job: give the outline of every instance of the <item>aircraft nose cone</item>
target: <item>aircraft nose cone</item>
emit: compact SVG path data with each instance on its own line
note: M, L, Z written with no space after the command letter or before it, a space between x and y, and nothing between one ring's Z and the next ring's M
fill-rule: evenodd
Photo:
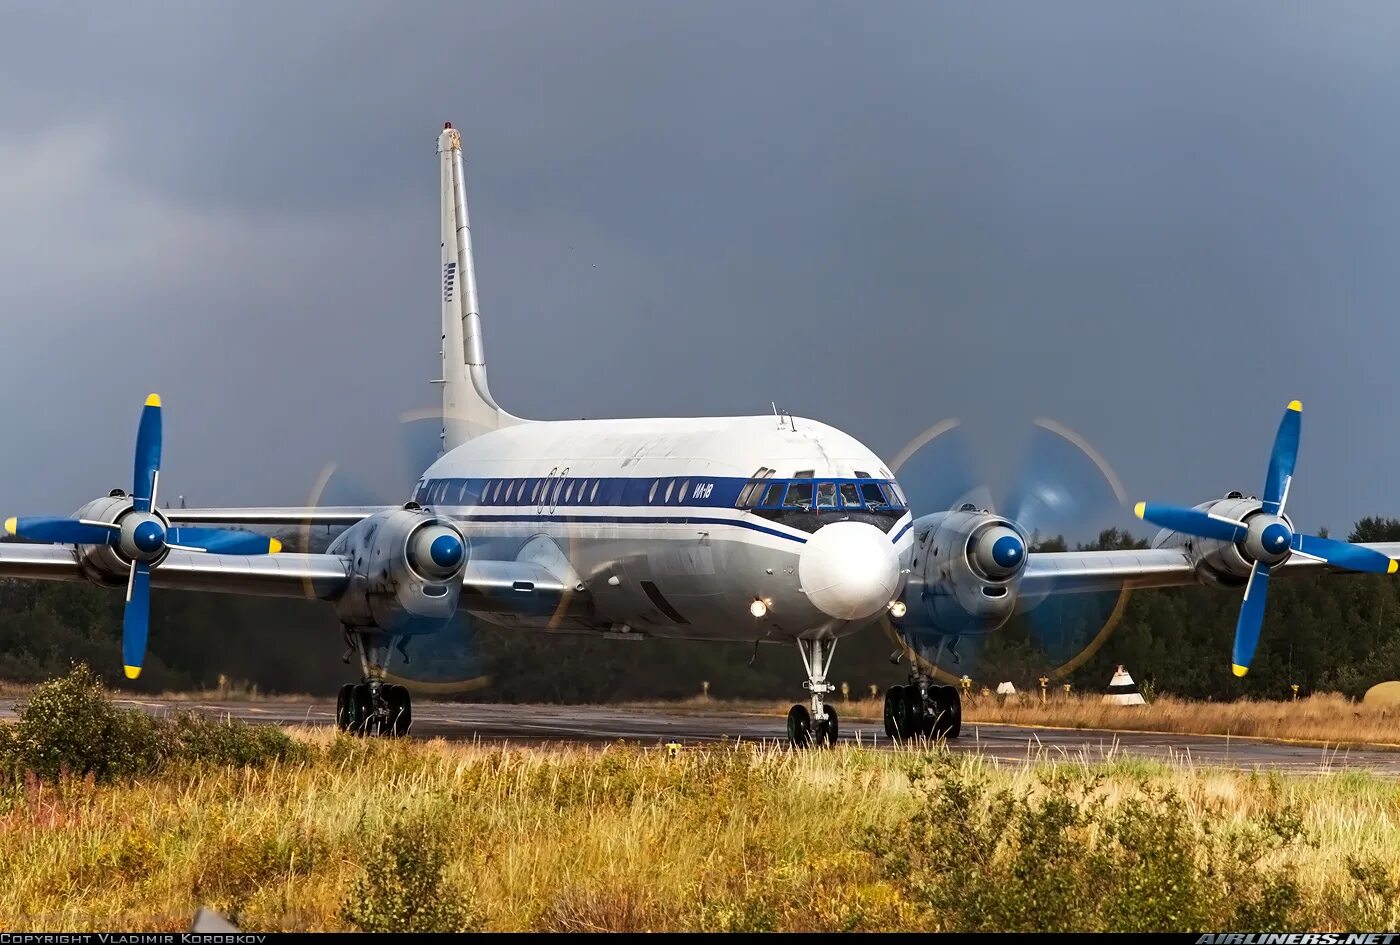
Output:
M455 568L462 559L464 551L462 543L454 534L443 534L434 539L431 544L429 553L432 560L438 567L448 570Z
M161 549L164 539L164 530L159 523L153 520L148 520L142 522L135 527L132 533L132 540L136 547L146 554L153 554Z
M798 574L802 590L816 607L831 617L843 620L858 620L872 616L897 595L899 571L897 554L888 536L870 524L858 522L837 522L822 527L806 542L799 557Z

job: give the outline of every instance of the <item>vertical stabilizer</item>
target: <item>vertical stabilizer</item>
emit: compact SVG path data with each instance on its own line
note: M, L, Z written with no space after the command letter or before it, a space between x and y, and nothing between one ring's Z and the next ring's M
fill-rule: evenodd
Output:
M441 188L442 334L443 446L446 451L486 432L523 421L501 409L490 395L477 294L460 135L448 122L438 140Z

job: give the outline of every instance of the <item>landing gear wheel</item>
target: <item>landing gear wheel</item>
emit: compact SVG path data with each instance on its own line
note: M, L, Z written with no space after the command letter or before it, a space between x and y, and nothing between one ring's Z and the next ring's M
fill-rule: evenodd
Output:
M387 725L387 732L395 736L403 736L409 733L412 721L411 695L406 687L399 685L391 685L384 688L384 697L388 706L389 718Z
M909 685L902 688L903 727L904 739L909 740L929 734L929 716L923 694L917 685Z
M351 693L348 731L361 735L373 734L371 727L373 720L373 701L369 686L363 683L351 686Z
M903 694L904 686L892 686L887 691L885 695L883 718L885 734L888 738L901 739L905 734L904 725Z
M336 726L341 731L349 731L351 727L352 704L354 684L346 684L339 689L336 708Z
M942 686L930 691L934 695L937 714L934 733L936 737L951 739L959 737L961 726L961 695L955 686Z
M811 745L813 732L811 715L805 706L798 704L792 706L787 717L787 731L789 742L793 748L805 748Z
M837 713L832 707L825 707L826 717L815 722L815 735L816 743L822 747L835 747L837 743L839 734L839 725Z

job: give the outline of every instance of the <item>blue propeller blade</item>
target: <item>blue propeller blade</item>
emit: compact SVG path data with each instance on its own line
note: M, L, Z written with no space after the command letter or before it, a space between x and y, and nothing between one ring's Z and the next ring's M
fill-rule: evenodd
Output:
M1328 564L1354 571L1379 574L1394 573L1400 569L1400 563L1377 551L1358 545L1315 536L1295 534L1292 547L1301 553L1323 559Z
M1270 514L1281 514L1286 500L1289 482L1293 476L1299 445L1302 404L1295 400L1290 402L1280 423L1271 454L1262 503L1263 511Z
M150 609L150 571L147 562L137 561L133 566L130 577L123 621L123 658L125 674L128 679L137 679L143 665L148 633Z
M239 530L214 529L182 526L169 529L167 536L170 544L188 548L194 548L213 553L244 555L274 554L281 550L281 542L274 538Z
M28 517L6 519L5 526L6 532L25 539L60 544L77 544L94 545L105 544L116 531L114 527L62 518Z
M1238 541L1247 533L1245 527L1209 515L1198 510L1144 502L1139 502L1134 510L1137 517L1161 527L1196 536L1230 542Z
M1251 573L1237 622L1232 659L1232 669L1236 676L1243 677L1247 672L1259 640L1264 614L1271 568L1266 564L1256 563Z
M138 426L134 465L133 506L137 512L150 512L155 497L156 481L160 463L162 442L161 409L161 400L158 394L151 393L146 400Z

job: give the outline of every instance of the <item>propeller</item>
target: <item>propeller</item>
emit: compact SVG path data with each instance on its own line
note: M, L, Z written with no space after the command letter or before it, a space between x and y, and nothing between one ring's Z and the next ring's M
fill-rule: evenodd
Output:
M1001 430L976 438L955 419L941 420L910 440L890 462L917 516L966 504L1004 514L1034 543L1065 536L1071 548L1123 523L1127 497L1115 473L1097 450L1076 432L1052 420L1043 418L1035 420L1016 459L1015 439ZM1048 595L1023 599L1005 633L963 636L957 643L957 652L940 651L940 636L910 641L916 657L950 679L965 673L1014 672L1016 668L1047 672L1053 679L1068 675L1094 655L1111 635L1122 615L1129 591L1122 589L1090 594ZM999 455L1009 473L998 482L980 472Z
M132 507L113 522L69 518L11 517L4 522L5 532L32 541L57 544L108 545L130 562L123 622L123 660L126 678L137 679L143 665L149 626L151 570L169 550L246 555L277 553L282 545L277 539L243 531L169 525L156 509L162 441L161 398L153 393L146 399L138 427L135 451Z
M1284 513L1299 448L1302 404L1297 399L1287 405L1273 444L1260 511L1239 520L1197 509L1143 502L1136 504L1134 513L1143 520L1188 535L1236 544L1252 565L1236 627L1231 667L1238 678L1246 675L1256 649L1261 630L1271 571L1294 556L1353 571L1384 574L1397 572L1400 563L1379 552L1358 545L1295 532Z

